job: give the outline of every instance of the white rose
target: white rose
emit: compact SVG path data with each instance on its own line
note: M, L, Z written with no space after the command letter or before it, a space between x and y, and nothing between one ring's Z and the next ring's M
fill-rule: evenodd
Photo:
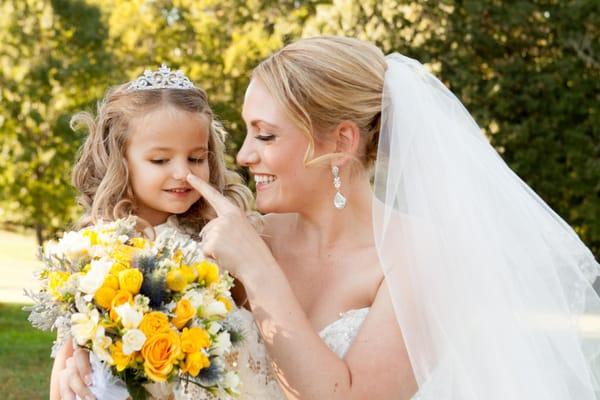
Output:
M146 341L146 337L142 331L137 329L128 329L122 338L123 342L123 347L122 347L124 355L129 355L136 351L140 351Z
M104 281L113 264L112 262L104 260L92 260L90 270L83 276L79 280L79 286L81 290L85 293L90 295L94 295L96 291L100 288Z
M71 315L71 334L79 345L84 345L95 336L96 330L98 326L99 314L97 310L93 309L89 315L85 313L75 313Z
M143 313L129 303L125 303L115 308L115 311L120 318L122 324L125 329L134 329L138 327L141 322L143 318Z
M211 353L216 355L221 356L228 352L232 346L230 338L229 332L222 332L217 336L211 349Z

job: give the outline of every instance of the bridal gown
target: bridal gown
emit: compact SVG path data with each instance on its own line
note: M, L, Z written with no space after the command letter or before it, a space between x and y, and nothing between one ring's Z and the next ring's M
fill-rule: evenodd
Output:
M235 310L235 317L240 323L245 334L245 340L235 350L230 361L233 367L237 369L241 380L241 394L237 399L244 400L284 400L285 397L280 389L275 375L271 368L265 345L259 334L251 313L245 309ZM369 312L369 307L351 310L340 314L340 318L328 325L319 332L320 336L330 349L341 358L346 354L358 332L361 325ZM186 389L183 385L175 391L175 399L180 400L212 400L217 398L204 392L193 385L188 385Z

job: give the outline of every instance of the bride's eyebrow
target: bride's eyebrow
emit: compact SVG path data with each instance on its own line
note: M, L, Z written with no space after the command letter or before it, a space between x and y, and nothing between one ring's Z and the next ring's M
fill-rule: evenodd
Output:
M259 128L263 127L269 129L278 129L280 128L276 125L263 120L257 119L255 120L250 121L250 125L254 127Z

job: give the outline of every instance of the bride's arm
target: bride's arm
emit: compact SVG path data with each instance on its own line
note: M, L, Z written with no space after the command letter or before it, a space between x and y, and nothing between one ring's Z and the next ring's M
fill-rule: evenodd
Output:
M286 278L276 265L272 265L270 270L262 279L258 279L258 274L250 274L246 286L255 318L265 341L276 372L289 399L368 399L410 398L416 390L411 368L387 289L382 285L366 319L344 359L332 352L314 330L293 294Z
M203 232L204 239L203 248L206 253L215 257L221 265L241 280L246 289L253 313L266 344L277 374L288 398L305 400L318 399L377 399L398 398L399 393L407 393L406 398L414 392L414 382L400 330L396 323L394 311L385 285L381 286L367 318L345 358L341 359L327 347L313 328L292 291L287 279L266 245L238 209L230 203L213 188L201 180L190 178L190 182L216 210L219 217L208 223Z

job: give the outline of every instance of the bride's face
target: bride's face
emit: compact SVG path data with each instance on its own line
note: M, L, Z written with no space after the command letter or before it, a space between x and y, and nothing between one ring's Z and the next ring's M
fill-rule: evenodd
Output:
M242 115L247 127L247 133L242 147L236 157L239 164L248 167L255 181L257 194L256 203L258 209L264 213L275 212L279 213L290 212L299 212L308 207L314 206L327 191L324 187L331 179L327 168L324 164L305 167L304 156L310 141L294 123L285 110L267 90L260 80L253 79L246 92ZM315 157L323 151L316 142Z

